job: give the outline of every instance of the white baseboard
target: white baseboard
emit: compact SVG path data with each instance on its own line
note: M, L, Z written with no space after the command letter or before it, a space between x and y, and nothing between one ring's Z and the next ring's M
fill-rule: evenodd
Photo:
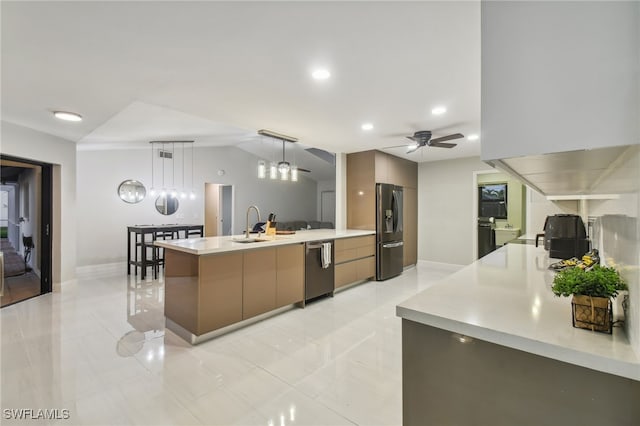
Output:
M102 264L81 266L76 268L76 276L81 275L101 273L108 273L121 271L123 273L126 269L126 263L124 260L123 262L119 262Z

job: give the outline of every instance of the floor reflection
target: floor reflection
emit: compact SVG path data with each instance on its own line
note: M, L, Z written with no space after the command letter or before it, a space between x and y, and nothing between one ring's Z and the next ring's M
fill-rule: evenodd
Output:
M165 319L164 314L164 284L162 280L142 281L133 276L129 278L127 293L127 322L134 328L122 336L117 343L116 352L123 357L129 357L133 356L142 350L146 341L164 336Z

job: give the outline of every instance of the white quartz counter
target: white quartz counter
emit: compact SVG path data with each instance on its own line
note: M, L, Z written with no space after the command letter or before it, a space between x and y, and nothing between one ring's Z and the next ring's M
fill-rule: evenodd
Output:
M612 335L572 327L572 319L570 298L561 298L554 295L550 288L555 274L546 268L552 262L543 248L530 245L508 244L446 278L397 306L397 315L405 319L508 347L592 369L640 381L640 356L634 352L623 330L616 326ZM620 309L614 304L614 315L621 315Z
M197 238L175 240L157 241L154 243L158 246L197 255L204 255L228 252L233 251L254 249L282 245L292 244L318 240L335 239L354 237L370 235L374 235L376 231L364 230L345 230L323 229L317 229L313 230L298 230L295 234L281 235L277 235L273 237L269 237L262 234L260 238L268 241L245 243L233 241L235 239L244 238L244 235ZM257 234L251 234L252 238L257 236Z

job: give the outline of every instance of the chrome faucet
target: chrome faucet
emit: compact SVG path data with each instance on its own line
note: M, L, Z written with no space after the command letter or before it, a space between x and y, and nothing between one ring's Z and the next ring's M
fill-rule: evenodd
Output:
M252 208L255 209L256 213L257 213L258 221L259 222L261 221L260 214L258 207L254 205L252 205L247 209L246 218L246 233L245 235L247 239L250 237L249 218L249 213ZM260 236L260 231L258 231L258 239Z

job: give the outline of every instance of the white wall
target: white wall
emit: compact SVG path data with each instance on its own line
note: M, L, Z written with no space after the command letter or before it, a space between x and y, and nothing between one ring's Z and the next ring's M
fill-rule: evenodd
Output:
M203 208L204 183L213 183L234 186L234 234L242 233L245 226L247 206L257 205L264 221L269 212L276 212L278 221L301 220L315 220L317 212L316 200L317 188L316 182L300 174L298 182L284 182L258 179L256 171L258 158L236 147L199 147L195 147L194 186L197 196L196 200L180 200L180 206L176 214L169 216L159 215L154 206L154 199L148 196L139 204L126 204L117 195L117 187L124 179L140 180L148 189L151 185L151 164L150 149L128 150L78 151L78 266L83 266L118 262L126 260L126 226L135 224L204 223ZM176 176L178 181L175 186L182 186L181 157L175 157L178 162ZM185 175L188 187L191 188L190 159ZM165 186L170 187L170 164L165 174ZM161 188L161 181L155 168L155 188ZM253 212L248 220L253 224L256 219ZM224 175L219 175L219 170L224 170Z
M53 248L53 284L55 289L62 282L75 278L76 254L76 146L73 142L11 123L3 121L1 130L2 138L2 154L59 165L59 185L54 182L54 218L52 238ZM54 181L57 172L54 170Z
M473 171L494 170L477 157L441 161L420 163L418 167L418 259L437 262L465 265L473 262L473 234L474 200L477 195L477 190L473 184Z
M481 6L482 60L482 158L487 160L535 154L638 143L640 109L638 64L640 53L638 26L640 19L640 2L586 1L571 2L525 1L483 1Z

